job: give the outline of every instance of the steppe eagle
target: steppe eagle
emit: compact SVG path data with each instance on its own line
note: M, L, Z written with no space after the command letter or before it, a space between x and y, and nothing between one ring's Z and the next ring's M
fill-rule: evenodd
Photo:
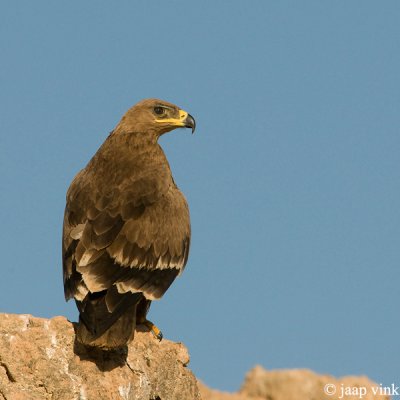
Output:
M140 102L128 110L84 169L75 176L67 192L63 229L62 251L64 287L66 300L74 298L80 314L76 332L77 340L85 345L109 349L126 346L133 338L136 324L144 323L161 339L161 332L146 317L151 301L161 297L184 268L188 258L191 232L188 204L175 183L166 157L158 142L159 136L178 127L188 127L195 131L195 121L192 116L171 103L155 99L148 99Z

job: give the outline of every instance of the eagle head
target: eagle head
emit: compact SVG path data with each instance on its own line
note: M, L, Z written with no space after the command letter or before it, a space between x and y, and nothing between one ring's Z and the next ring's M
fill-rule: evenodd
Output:
M120 130L125 132L140 133L150 133L155 135L158 137L165 133L177 128L192 128L192 134L195 130L196 124L194 118L187 112L181 109L177 106L171 103L157 99L145 99L130 108L122 118L116 129L116 132Z

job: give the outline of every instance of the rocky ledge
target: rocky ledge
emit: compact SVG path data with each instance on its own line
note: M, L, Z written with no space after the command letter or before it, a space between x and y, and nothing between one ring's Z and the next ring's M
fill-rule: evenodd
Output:
M135 332L135 339L127 349L116 352L88 352L74 342L74 325L63 317L56 317L49 320L26 315L0 314L0 400L41 400L45 399L60 400L99 400L103 399L134 400L193 400L200 399L196 378L188 368L189 358L187 350L182 344L165 340L158 342L149 331Z
M175 343L167 340L157 341L151 333L143 330L135 332L135 339L128 348L117 352L89 351L75 343L74 325L62 316L49 319L38 318L28 315L0 314L0 400L114 400L227 400L318 400L389 399L389 396L374 395L374 390L380 387L364 377L347 377L339 379L305 370L267 371L261 367L256 367L249 372L239 392L235 393L225 393L210 389L197 380L188 368L189 356L186 348L180 343Z

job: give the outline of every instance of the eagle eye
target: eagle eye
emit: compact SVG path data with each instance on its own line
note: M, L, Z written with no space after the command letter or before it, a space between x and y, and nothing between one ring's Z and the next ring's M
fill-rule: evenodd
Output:
M165 112L164 111L163 107L157 106L153 108L155 109L154 110L155 114L160 115L161 115Z

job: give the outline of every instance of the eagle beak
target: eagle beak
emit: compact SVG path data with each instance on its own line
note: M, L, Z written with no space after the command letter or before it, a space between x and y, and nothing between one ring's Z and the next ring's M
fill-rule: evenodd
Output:
M179 125L183 127L190 128L192 129L192 134L193 134L195 130L196 124L194 119L190 114L183 110L179 110Z
M193 117L189 114L187 114L187 116L184 122L185 123L185 127L193 129L192 130L192 135L194 132L196 127L196 123Z

